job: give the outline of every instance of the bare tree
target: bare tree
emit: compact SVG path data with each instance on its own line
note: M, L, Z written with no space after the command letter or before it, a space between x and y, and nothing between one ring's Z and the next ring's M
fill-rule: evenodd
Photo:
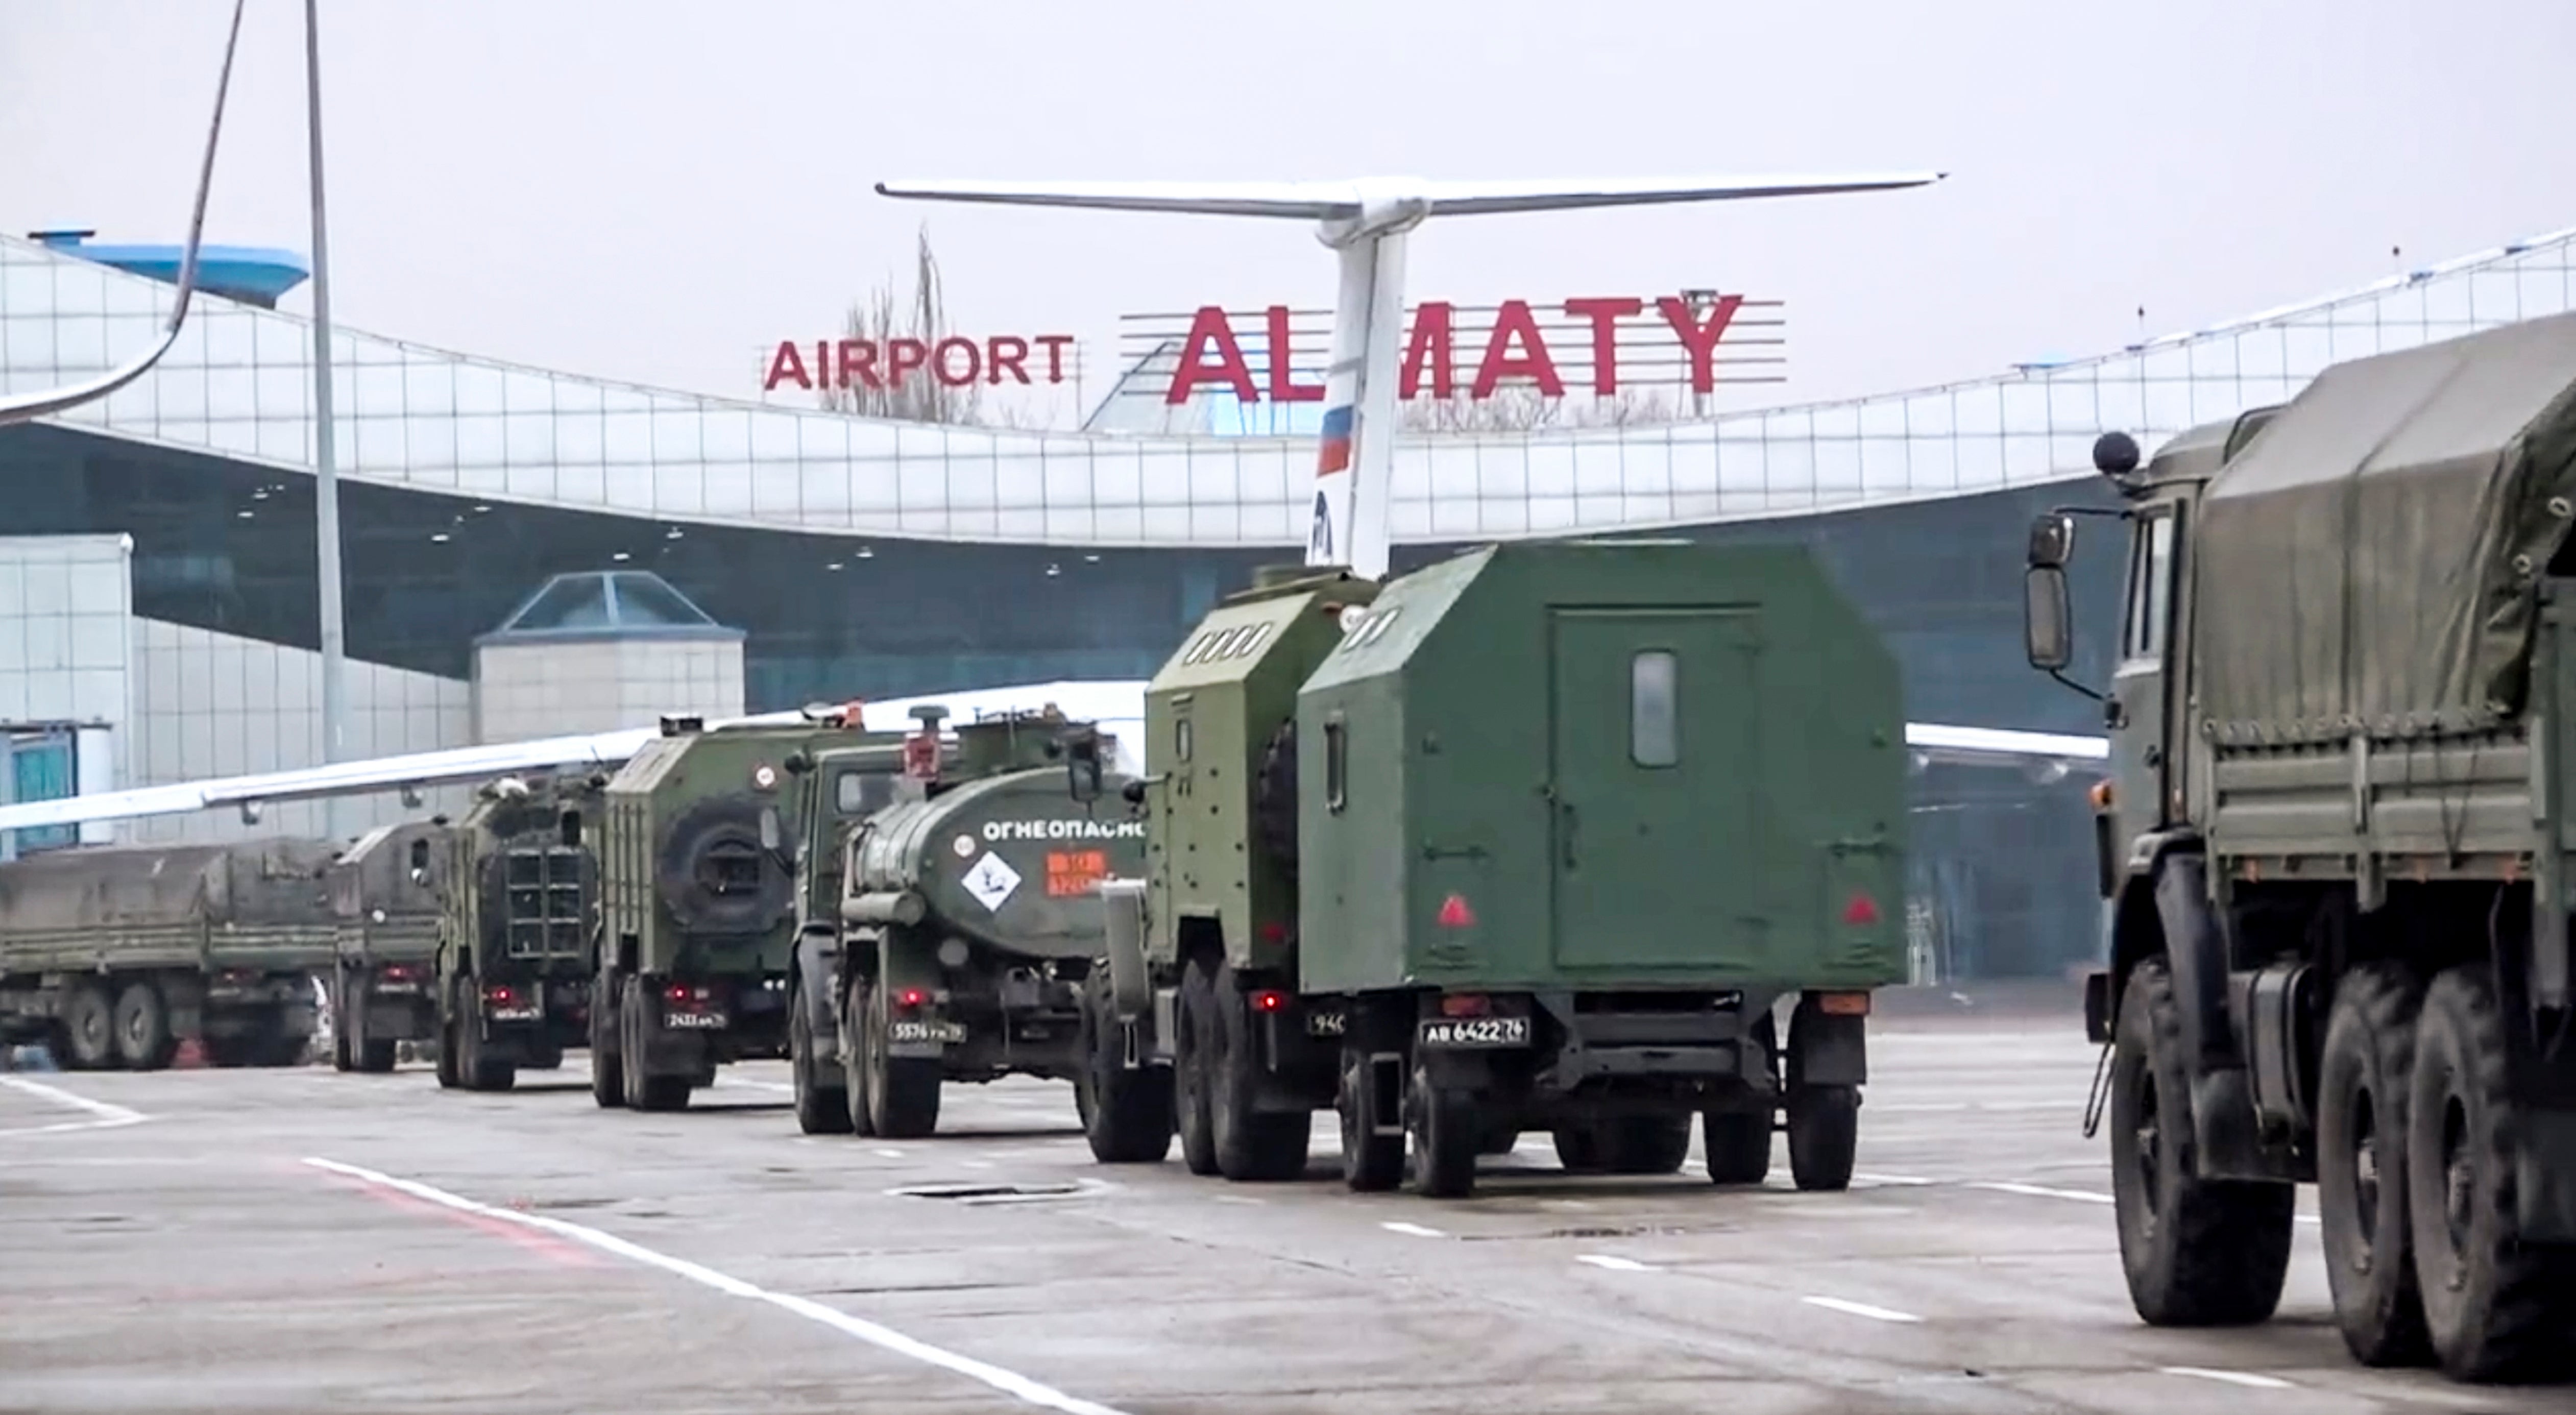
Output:
M1679 422L1689 415L1683 406L1660 390L1629 388L1612 395L1583 398L1549 398L1530 385L1517 385L1496 390L1494 396L1479 401L1462 395L1443 400L1423 400L1402 404L1398 425L1407 431L1445 433L1522 432L1561 428L1648 426Z
M819 379L818 397L825 408L858 415L941 424L984 425L992 422L982 410L980 379L953 386L938 378L935 360L940 341L951 336L940 271L924 226L919 232L912 293L900 300L891 280L851 307L846 318L845 338L870 342L876 351L874 388L855 376L846 388L836 386L837 379ZM906 371L898 384L887 373L890 352L896 340L917 341L933 360ZM898 308L904 311L905 321L898 323Z

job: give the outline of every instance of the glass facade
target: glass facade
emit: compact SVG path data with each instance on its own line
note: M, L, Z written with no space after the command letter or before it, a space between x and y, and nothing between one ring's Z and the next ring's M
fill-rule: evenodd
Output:
M575 627L606 604L542 601L554 576L650 570L686 601L658 607L650 590L621 612L688 621L687 606L742 632L746 711L1054 680L1147 678L1207 606L1302 547L1310 443L1287 437L1047 434L911 425L711 399L493 363L352 331L336 336L348 644L360 660L456 682L471 674L474 641L523 612ZM2099 706L2028 670L2020 649L2021 563L2028 520L2051 505L2112 503L2088 464L2093 437L2120 428L2149 448L2183 428L2286 398L2329 362L2576 307L2576 230L2480 254L2354 292L2086 360L1927 390L1655 427L1400 439L1395 453L1398 571L1493 536L1650 530L1721 542L1805 543L1890 640L1917 721L2098 735ZM0 487L17 535L130 534L133 613L147 620L305 650L318 647L306 320L210 299L157 372L109 400L48 425L0 430ZM2099 920L2081 779L1933 764L1916 779L1914 923L1961 975L2053 972L2092 956ZM23 391L94 373L147 342L169 302L167 286L0 238L0 386ZM2105 681L2117 627L2118 555L2078 561L2079 681ZM587 577L561 592L605 595L610 582Z

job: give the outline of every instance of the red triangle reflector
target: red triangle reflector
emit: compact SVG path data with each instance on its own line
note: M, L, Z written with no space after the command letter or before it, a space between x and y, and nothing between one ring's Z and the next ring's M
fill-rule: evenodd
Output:
M1444 928L1460 928L1472 926L1475 922L1475 915L1461 894L1453 893L1446 898L1437 915L1437 923Z
M1847 905L1841 917L1846 925L1863 926L1878 923L1881 914L1874 902L1865 894L1855 894Z

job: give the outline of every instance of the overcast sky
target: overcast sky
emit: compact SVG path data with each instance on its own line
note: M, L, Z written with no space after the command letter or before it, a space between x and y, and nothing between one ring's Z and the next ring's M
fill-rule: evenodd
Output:
M880 177L1320 178L1400 171L1445 177L1639 176L1935 168L1954 175L1930 191L1434 223L1414 241L1409 295L1467 302L1716 289L1787 301L1791 383L1757 401L1835 397L1985 374L2018 359L2097 352L2151 331L2184 328L2366 281L2413 264L2576 223L2576 135L2568 86L2576 13L2571 0L1779 0L1310 0L1288 7L1193 0L979 0L970 4L679 0L322 0L334 314L347 325L499 358L733 396L757 395L756 358L778 340L832 334L850 300L894 273L926 219L964 333L1076 333L1105 355L1122 311L1329 301L1333 263L1298 223L898 204L869 189ZM113 240L180 240L223 40L229 0L0 0L0 230L84 225ZM300 0L251 0L210 214L209 240L309 250Z

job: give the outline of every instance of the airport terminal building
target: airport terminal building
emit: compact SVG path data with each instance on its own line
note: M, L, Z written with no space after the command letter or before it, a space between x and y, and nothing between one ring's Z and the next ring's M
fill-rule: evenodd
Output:
M333 348L352 738L356 757L635 724L651 710L754 711L1030 682L1145 678L1214 600L1302 551L1312 442L1286 437L1009 431L888 421L647 388L498 362L342 328ZM1916 721L2098 734L2099 708L2027 669L2020 648L2021 562L2028 520L2051 504L2110 502L2087 457L2099 432L2125 429L2148 448L2185 427L2285 399L2331 362L2576 308L2576 229L2509 245L2333 296L2075 361L1913 391L1640 427L1407 436L1394 452L1396 569L1499 537L1639 533L1807 543L1890 640ZM138 384L54 421L0 433L0 799L27 799L317 764L322 760L310 320L271 308L293 255L239 251L207 262L220 294L201 293L174 350ZM1916 919L1945 976L2055 973L2092 954L2097 913L2081 786L2017 771L1928 764L1915 787ZM0 239L0 391L29 391L95 375L155 340L176 292L146 253L57 236ZM2082 558L2080 680L2108 678L2120 557ZM291 804L250 825L230 815L154 818L113 828L135 838L322 829L319 807ZM412 813L389 795L350 813L371 823ZM67 842L21 831L18 850Z

